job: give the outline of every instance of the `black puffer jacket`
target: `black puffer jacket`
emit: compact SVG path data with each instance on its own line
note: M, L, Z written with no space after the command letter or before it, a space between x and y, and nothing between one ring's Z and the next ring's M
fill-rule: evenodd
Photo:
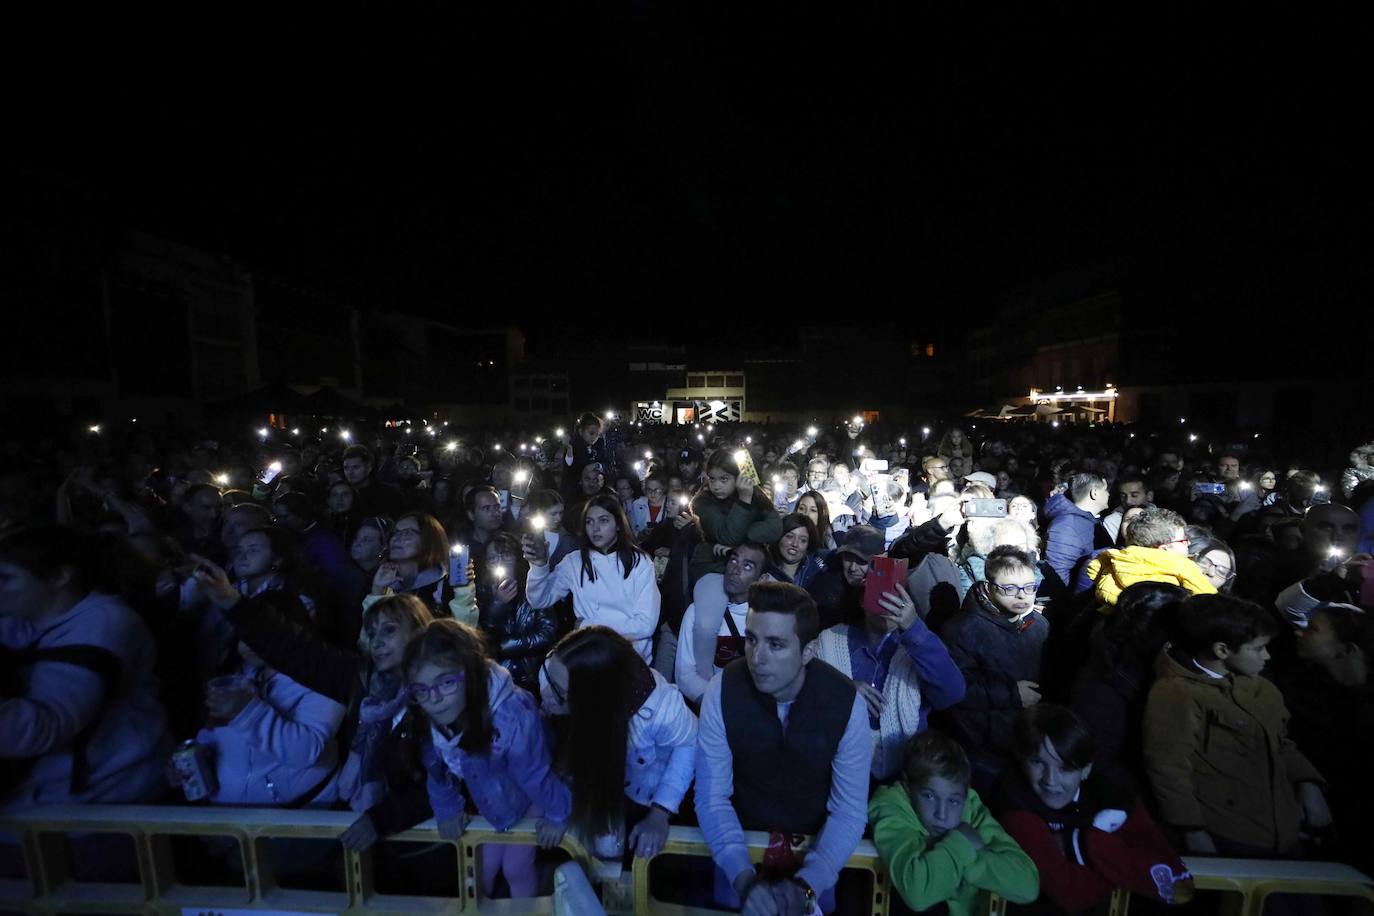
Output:
M510 672L517 685L539 697L538 671L547 653L562 635L555 607L539 609L531 607L522 592L509 604L499 603L491 587L485 584L478 587L477 596L480 626L490 641L495 659Z

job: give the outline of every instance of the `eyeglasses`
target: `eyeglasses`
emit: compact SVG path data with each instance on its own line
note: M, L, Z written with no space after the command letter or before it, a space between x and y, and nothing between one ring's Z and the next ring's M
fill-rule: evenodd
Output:
M543 667L543 683L547 685L554 701L560 707L565 707L567 704L567 697L565 693L548 674L547 663L547 659Z
M1198 557L1195 562L1204 573L1211 572L1215 574L1220 575L1226 579L1230 579L1234 574L1234 569L1219 565L1206 557Z
M1191 542L1189 538L1185 537L1184 538L1168 541L1160 545L1161 547L1176 544L1189 545Z
M431 703L443 697L456 695L466 681L462 674L454 674L441 677L432 684L414 683L408 685L407 690L408 697L412 703Z
M1038 583L1033 583L1022 585L1003 585L995 583L989 583L989 585L997 590L1003 595L1007 597L1024 597L1036 594L1038 587Z

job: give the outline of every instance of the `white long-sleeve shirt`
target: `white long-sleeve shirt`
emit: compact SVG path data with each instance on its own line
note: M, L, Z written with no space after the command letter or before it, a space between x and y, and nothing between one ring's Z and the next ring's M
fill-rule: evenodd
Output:
M674 673L675 682L684 696L694 702L699 702L706 691L708 680L702 677L698 668L693 635L696 622L696 606L694 602L685 612L677 646ZM744 634L748 606L747 601L728 605L726 612L730 614L740 635ZM731 634L723 616L717 636L730 636ZM713 665L714 674L719 675L721 669Z
M214 746L218 789L210 799L215 804L276 806L297 802L331 772L336 762L337 747L334 739L347 710L333 699L311 691L280 672L273 673L257 695L226 725L201 730L197 741Z
M603 554L593 550L589 553L595 577L583 575L581 550L569 553L553 568L531 565L527 576L526 595L532 607L545 609L571 593L578 626L603 625L613 629L632 642L646 662L651 659L652 639L659 625L660 596L651 559L642 554L627 578L615 553Z
M831 788L827 803L827 816L814 845L805 855L798 874L818 895L833 887L843 866L860 842L867 820L867 798L872 747L866 704L861 694L856 694L850 718L833 759ZM733 805L733 758L724 724L721 705L722 677L710 681L702 702L699 724L696 765L696 808L700 825L716 863L730 882L751 865L743 829ZM790 704L778 704L778 714L785 730Z

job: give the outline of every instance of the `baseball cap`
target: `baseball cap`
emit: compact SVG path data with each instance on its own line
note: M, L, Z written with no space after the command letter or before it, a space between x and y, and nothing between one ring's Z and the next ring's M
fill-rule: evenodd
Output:
M860 525L851 528L842 534L842 541L836 552L840 554L851 554L865 561L870 560L873 556L884 553L885 543L884 535L873 526L865 525Z

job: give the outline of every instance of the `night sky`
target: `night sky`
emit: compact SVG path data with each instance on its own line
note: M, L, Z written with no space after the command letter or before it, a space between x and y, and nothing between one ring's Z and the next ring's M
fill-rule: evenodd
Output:
M1126 257L1148 265L1153 283L1245 288L1215 301L1218 314L1253 315L1256 295L1279 307L1319 285L1322 302L1353 303L1366 269L1358 232L1365 163L1362 31L1304 7L1212 11L1035 4L1009 11L831 5L821 12L737 1L700 3L424 4L402 11L389 4L341 4L311 12L225 7L142 21L66 19L32 26L12 62L8 180L40 175L83 190L117 223L229 254L251 268L371 304L461 321L555 309L563 336L653 337L687 327L726 340L790 322L873 320L944 331L970 319L966 309L1063 270ZM525 319L536 352L551 337Z

